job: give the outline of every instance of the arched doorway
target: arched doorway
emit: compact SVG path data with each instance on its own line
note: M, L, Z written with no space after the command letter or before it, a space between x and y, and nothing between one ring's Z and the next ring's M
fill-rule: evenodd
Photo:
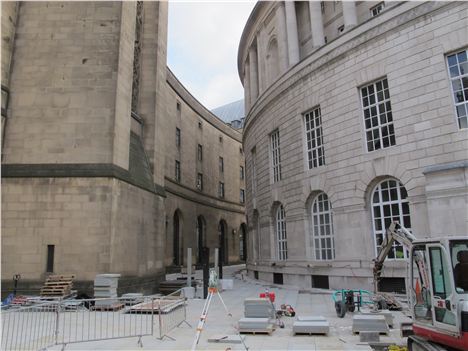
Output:
M248 253L247 246L248 242L247 237L247 231L245 223L242 223L240 227L240 231L239 236L240 240L239 245L239 256L241 261L247 261Z
M181 254L181 226L180 211L176 210L173 217L173 263L176 267L177 266L183 265L183 254Z
M227 265L229 260L228 249L227 227L226 221L222 220L219 223L218 229L219 239L219 255L220 259L224 265Z
M206 229L205 222L203 216L198 216L197 221L196 233L197 235L196 241L197 245L197 263L200 264L202 259L203 253L203 248L205 245L205 227Z

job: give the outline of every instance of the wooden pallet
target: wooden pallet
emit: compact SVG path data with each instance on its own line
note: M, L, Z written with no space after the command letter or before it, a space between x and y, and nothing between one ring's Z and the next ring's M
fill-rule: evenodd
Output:
M45 282L39 294L43 297L58 297L62 296L70 295L73 284L73 280L76 276L72 274L63 274L61 275L51 275L47 277Z
M244 334L254 334L252 335L261 334L266 334L271 335L274 330L274 329L263 330L247 329L239 329L239 333Z

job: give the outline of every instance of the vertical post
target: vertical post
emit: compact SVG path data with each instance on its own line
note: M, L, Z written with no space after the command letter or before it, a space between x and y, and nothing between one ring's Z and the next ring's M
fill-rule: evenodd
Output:
M258 64L257 45L255 39L255 43L253 43L249 50L249 58L250 80L250 100L252 106L254 104L258 96L259 91L258 78Z
M204 299L206 299L208 295L209 272L209 248L207 247L203 247L202 263L203 271L203 293Z
M187 248L187 286L190 287L191 287L192 266L192 248Z
M219 248L215 248L214 257L214 267L215 271L218 275L219 276L218 268L219 256Z
M278 28L278 52L279 68L280 74L286 71L288 67L288 48L286 26L286 19L284 3L283 2L279 2L276 12L277 18L277 22L276 24Z
M158 313L159 331L159 339L162 340L164 336L162 329L162 321L161 304L161 299L158 299Z

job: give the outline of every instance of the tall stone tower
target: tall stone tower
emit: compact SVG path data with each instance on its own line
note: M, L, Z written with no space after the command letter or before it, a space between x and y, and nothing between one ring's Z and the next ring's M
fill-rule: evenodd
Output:
M121 273L120 290L154 290L163 272L165 212L164 207L164 157L154 145L161 136L156 126L164 108L161 95L166 74L167 2L107 2L36 2L2 3L2 98L8 96L8 106L2 101L2 285L7 290L14 274L22 273L20 286L24 293L37 289L49 273L76 273L76 288L89 289L96 273Z

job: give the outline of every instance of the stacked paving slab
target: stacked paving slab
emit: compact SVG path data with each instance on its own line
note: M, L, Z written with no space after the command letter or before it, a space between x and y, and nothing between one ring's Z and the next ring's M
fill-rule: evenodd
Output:
M274 306L268 298L248 298L244 300L244 318L241 318L238 323L240 333L266 333L270 334L274 331L275 311Z
M94 296L98 299L102 298L106 300L97 300L94 307L101 308L110 308L118 304L117 294L118 280L120 278L120 274L99 274L95 276L94 285Z
M327 335L329 332L329 322L322 316L298 316L296 321L294 321L293 326L293 335L300 334L323 334Z

